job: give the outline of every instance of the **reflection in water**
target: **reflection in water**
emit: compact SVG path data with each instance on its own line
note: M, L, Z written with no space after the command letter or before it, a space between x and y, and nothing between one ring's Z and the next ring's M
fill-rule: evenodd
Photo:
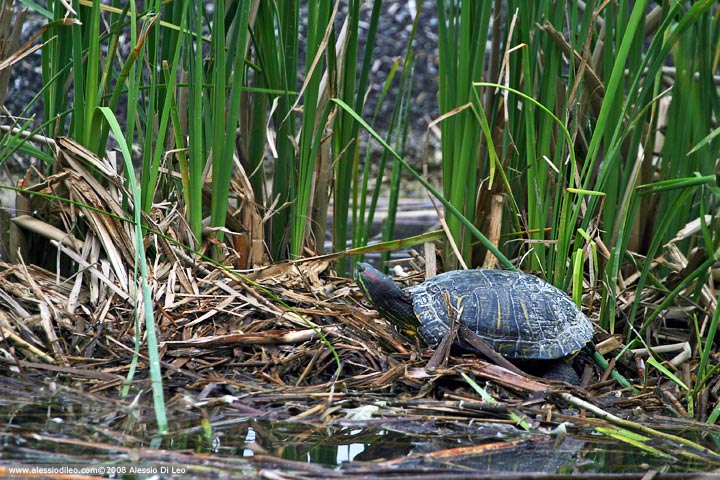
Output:
M319 426L295 422L263 421L220 415L215 418L210 410L204 424L200 416L191 414L171 424L172 434L162 439L164 449L209 452L227 458L252 457L259 453L280 458L314 463L330 467L342 465L348 468L360 462L390 462L394 465L469 469L485 472L619 473L662 468L669 472L695 471L703 467L684 461L672 462L588 430L583 438L569 438L556 447L554 438L540 436L541 441L529 439L512 426L474 421L414 421L400 419L364 422L360 424ZM54 461L88 458L103 461L97 449L92 448L92 441L132 448L146 447L153 438L152 413L150 409L135 416L108 400L104 402L94 397L90 401L66 390L30 385L23 390L17 380L6 378L0 384L0 442L2 453L0 464L15 461L31 462L52 457ZM58 437L86 440L71 447L66 443L45 441L23 433L37 432L48 438ZM693 438L716 451L720 442L715 435L706 432ZM3 386L12 384L12 391L2 391ZM451 449L468 448L461 455ZM482 449L489 445L497 446L497 450ZM693 432L683 431L685 437Z
M363 453L366 447L365 444L359 443L350 443L352 444L338 446L337 451L336 464L338 465L355 460L357 456Z
M695 470L698 466L680 462L669 465L667 459L657 457L634 447L618 443L604 436L576 438L569 436L559 443L555 437L534 434L529 437L511 427L498 437L498 425L474 422L472 427L468 425L428 422L421 423L401 422L366 428L316 428L296 423L280 423L253 422L245 441L257 443L270 454L284 459L308 462L334 467L352 462L376 462L390 461L394 466L433 468L459 468L479 472L539 472L564 474L579 473L624 473L631 471L662 468L668 471L683 472Z
M255 431L252 427L248 427L247 433L245 437L245 442L248 444L254 444L256 440L256 436ZM249 448L244 448L242 456L245 457L252 457L254 454L253 450Z

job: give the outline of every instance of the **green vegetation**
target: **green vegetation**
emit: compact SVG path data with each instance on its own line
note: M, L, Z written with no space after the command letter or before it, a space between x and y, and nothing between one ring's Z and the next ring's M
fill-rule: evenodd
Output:
M720 23L715 2L586 1L481 1L437 0L440 129L442 136L442 192L433 189L404 151L414 93L411 88L417 18L403 56L387 78L373 78L374 40L381 17L379 0L365 13L362 0L347 0L342 9L332 0L307 1L220 0L213 3L149 0L140 11L135 1L102 4L96 0L51 1L46 8L29 0L21 2L48 21L40 33L43 86L34 99L43 105L43 116L29 121L21 111L0 140L0 163L19 151L43 161L47 173L53 172L54 152L31 135L68 136L102 158L110 143L123 147L125 174L135 197L124 199L128 217L144 224L158 202L176 201L187 219L178 241L240 268L322 252L326 231L331 231L334 252L365 246L379 197L390 198L389 216L382 238L390 246L401 179L416 178L445 208L448 232L458 249L442 248L445 265L454 269L462 260L471 267L482 264L488 251L506 267L537 272L593 309L601 329L621 335L628 348L641 346L646 330L675 302L694 305L692 338L699 344L696 384L681 389L691 405L718 370L710 360L720 314L707 287L712 265L720 258L720 240L716 213L719 99ZM378 106L372 112L364 103L371 84L382 85ZM383 103L394 101L387 129L375 126ZM493 219L503 226L497 246L485 236ZM139 176L129 166L129 145L136 146ZM501 218L492 215L491 202L503 198ZM12 63L30 44L4 54ZM112 130L109 112L126 112ZM660 374L680 381L664 366ZM372 180L388 175L390 185ZM144 317L149 335L152 315Z

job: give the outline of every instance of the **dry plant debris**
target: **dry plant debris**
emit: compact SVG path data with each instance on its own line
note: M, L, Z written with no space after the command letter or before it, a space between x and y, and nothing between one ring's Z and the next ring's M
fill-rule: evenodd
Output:
M321 424L356 422L367 424L377 417L443 421L488 421L506 425L510 413L519 412L531 428L556 426L566 420L593 426L607 423L585 416L585 404L616 412L640 409L640 415L655 416L674 409L686 426L693 422L684 418L674 388L659 383L653 393L633 393L588 364L585 388L520 375L470 354L455 354L441 364L428 369L429 353L406 340L362 301L356 287L351 281L333 276L327 258L304 259L240 273L230 267L220 267L180 246L188 237L176 204L160 203L146 219L149 230L143 247L148 253L151 285L169 408L177 413L221 407L234 414L266 419L317 422ZM7 244L14 248L12 262L0 262L0 369L8 376L50 377L79 387L88 394L116 398L130 368L136 336L145 332L136 319L139 297L134 272L135 240L122 203L128 199L125 181L111 161L102 161L72 141L57 139L57 173L45 178L32 171L24 178L18 204L37 215L15 217ZM130 392L143 395L126 399L147 406L150 402L145 353L141 348L139 368ZM497 401L493 403L482 400L461 377L461 372L477 379ZM719 385L716 380L709 388L704 408L709 410ZM689 360L678 364L690 378ZM585 402L572 407L569 397ZM632 279L627 279L626 295L630 295Z

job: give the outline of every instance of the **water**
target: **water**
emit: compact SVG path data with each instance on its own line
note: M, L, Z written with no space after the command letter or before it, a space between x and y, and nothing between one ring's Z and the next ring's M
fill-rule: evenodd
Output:
M672 460L611 439L587 429L578 435L561 438L537 432L523 433L510 425L475 421L457 422L384 420L366 425L335 425L323 426L297 422L258 420L240 418L212 421L204 425L201 418L189 418L173 423L173 433L160 439L160 449L152 449L152 422L117 418L120 429L113 429L92 413L107 413L88 404L82 411L45 404L8 412L5 408L0 415L1 465L104 465L109 468L124 467L115 478L150 478L139 472L142 464L151 475L164 467L190 468L215 462L214 470L237 476L238 469L246 472L274 468L282 471L298 468L296 462L349 471L359 468L384 469L467 471L479 473L520 472L576 474L641 472L651 470L682 472L707 470L709 466L680 459ZM194 477L201 477L202 471L191 471Z
M154 436L154 414L148 408L127 408L132 402L118 400L109 393L94 395L43 379L36 382L0 377L0 477L12 466L56 468L55 473L73 473L69 468L104 468L103 472L91 471L105 478L232 478L255 477L261 472L309 472L321 476L340 471L379 474L400 470L411 472L472 472L476 474L512 472L579 474L643 472L653 470L664 472L705 472L718 468L718 464L687 457L687 448L656 439L646 442L645 450L619 441L590 427L571 430L572 434L549 435L539 424L528 434L507 423L477 419L405 418L401 415L377 414L367 420L349 420L342 408L321 420L294 422L277 419L258 419L239 414L237 409L222 403L191 407L177 396L168 401L171 434L161 437ZM686 428L672 432L694 440L716 451L720 441L716 433ZM284 410L279 403L271 408L276 412Z

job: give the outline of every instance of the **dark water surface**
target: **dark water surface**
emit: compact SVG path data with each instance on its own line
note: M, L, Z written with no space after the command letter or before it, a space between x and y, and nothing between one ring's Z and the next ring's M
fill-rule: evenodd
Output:
M359 468L366 473L390 471L499 473L518 472L575 474L646 472L652 470L663 472L709 472L713 463L676 456L672 458L665 455L669 447L655 442L657 454L617 440L587 427L571 434L549 434L541 429L526 433L509 424L478 420L448 421L393 418L373 418L367 421L337 420L325 426L310 423L252 419L228 410L221 404L199 408L186 405L183 413L181 396L168 401L172 433L161 438L155 437L153 411L130 407L131 403L101 396L92 396L49 382L36 384L0 376L0 468L0 476L11 476L10 467L47 468L58 474L78 472L74 468L103 478L252 478L269 471L283 472L309 469L316 478L324 472L357 472ZM682 434L717 451L717 438L686 430Z

